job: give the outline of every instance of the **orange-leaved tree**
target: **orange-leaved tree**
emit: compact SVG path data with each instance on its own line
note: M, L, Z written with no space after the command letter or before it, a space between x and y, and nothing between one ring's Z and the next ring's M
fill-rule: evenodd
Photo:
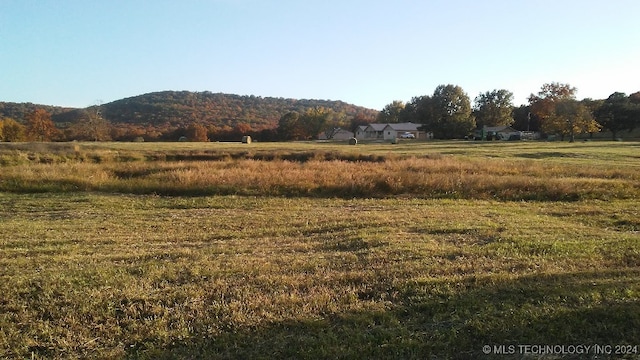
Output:
M41 109L37 109L27 115L26 117L27 139L34 141L50 141L59 134L59 130L55 126L51 118L51 115L45 110Z
M591 113L584 103L578 101L575 97L577 89L568 84L554 83L549 83L542 86L541 90L537 95L531 94L529 100L531 111L540 121L542 131L547 134L559 134L563 140L566 135L570 136L570 141L574 141L575 135L581 133L587 132L591 133L599 131L600 127L595 121Z
M208 137L207 128L200 124L194 123L189 126L186 130L186 136L189 141L198 142L207 142L209 141Z
M2 141L11 142L16 142L25 141L25 127L21 124L14 120L10 118L6 118L2 123L2 135L0 138Z

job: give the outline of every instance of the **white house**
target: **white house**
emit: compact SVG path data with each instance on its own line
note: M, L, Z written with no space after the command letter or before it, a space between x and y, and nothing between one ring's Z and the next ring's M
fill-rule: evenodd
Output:
M515 129L509 126L499 126L495 127L483 126L483 128L476 130L474 136L476 139L499 140L520 140L522 136L522 132Z
M420 125L412 123L389 123L383 130L383 136L385 140L391 140L395 139L400 138L402 134L413 134L416 139L420 137L420 131L417 129Z
M372 124L359 126L356 130L355 135L356 139L361 140L393 140L401 137L402 134L408 133L413 134L416 139L432 139L433 137L432 133L429 133L419 130L420 124L408 122L406 123L374 123Z
M370 124L368 125L362 125L357 128L355 135L356 139L361 140L384 140L383 132L384 128L389 124Z

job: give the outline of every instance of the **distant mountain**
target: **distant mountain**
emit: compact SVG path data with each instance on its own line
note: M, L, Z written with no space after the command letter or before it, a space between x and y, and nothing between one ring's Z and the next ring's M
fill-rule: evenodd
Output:
M351 117L359 113L371 117L375 117L378 111L345 103L341 101L315 100L300 100L268 97L244 96L229 94L205 92L173 91L164 91L151 93L123 99L102 105L104 117L112 123L127 123L152 125L169 124L175 126L181 126L195 122L207 126L234 126L240 123L248 124L255 129L276 127L279 119L289 111L303 112L310 108L317 107L324 107Z
M61 107L29 103L0 102L0 118L10 118L21 122L25 119L26 115L41 108L51 114L55 122L57 118L59 122L65 121L63 119L67 118L69 113L79 112L79 109Z
M213 139L222 139L235 138L239 133L262 134L265 139L272 139L280 118L285 114L292 111L303 113L311 108L321 107L333 110L341 118L347 120L354 118L358 121L375 121L378 111L338 101L322 100L302 100L205 92L175 91L163 91L150 93L118 100L98 106L83 108L69 108L28 103L0 102L0 118L11 118L23 123L27 115L37 109L43 109L50 113L53 121L59 129L63 130L64 139L87 139L86 120L95 116L97 112L111 124L110 135L103 138L117 140L130 140L141 136L148 140L166 140L175 139L185 133L186 129L201 126L207 129L209 137Z
M187 126L194 123L210 126L234 126L240 123L245 123L256 129L276 127L279 119L289 111L303 112L312 107L324 107L353 118L358 113L367 118L374 118L379 111L346 103L342 101L274 98L272 97L246 96L219 93L180 91L164 91L150 93L118 100L101 105L101 115L113 124L121 123L154 126L162 125L177 126ZM22 121L27 114L37 109L44 109L50 113L54 122L60 125L76 122L88 110L96 109L93 107L80 109L25 103L0 102L0 117L7 117Z

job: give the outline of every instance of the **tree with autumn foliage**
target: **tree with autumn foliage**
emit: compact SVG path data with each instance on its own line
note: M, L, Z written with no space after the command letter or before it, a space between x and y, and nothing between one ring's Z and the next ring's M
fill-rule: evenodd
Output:
M600 131L601 127L594 119L588 108L583 103L573 99L560 100L556 105L555 113L556 121L552 124L555 126L556 132L560 134L563 140L565 136L569 136L569 141L574 143L576 134L587 133L592 134Z
M119 135L119 130L113 131L111 124L103 117L99 106L92 106L90 108L79 110L78 120L75 124L66 129L65 134L68 139L87 141L107 141L112 140L112 133L118 137Z
M209 142L207 128L200 124L195 123L191 125L186 129L186 137L188 141L197 142Z
M575 96L577 89L568 84L554 83L544 84L537 95L531 94L529 100L531 111L540 121L541 131L547 134L559 134L564 141L565 136L569 136L570 141L573 142L576 134L585 133L593 133L599 131L601 127L597 124L587 106L583 103L576 100Z
M28 139L34 141L50 141L56 137L59 133L59 131L55 126L51 118L51 115L45 110L41 109L37 109L26 116L26 134Z
M105 141L110 140L110 124L102 115L100 104L99 104L86 110L86 115L83 120L83 127L86 133L92 141Z
M26 131L25 126L10 118L5 118L5 120L1 121L2 127L0 139L7 142L16 142L25 141L26 137Z
M282 140L301 140L304 136L304 132L301 125L300 120L300 113L292 111L283 115L279 120L277 129L278 133L278 137Z
M319 134L327 128L333 126L330 122L330 120L334 114L332 110L321 106L318 106L307 109L300 117L300 122L305 133L305 137L308 139L316 138Z
M278 136L281 140L307 140L315 138L328 130L339 127L344 127L348 125L348 121L344 114L337 113L330 109L323 107L315 107L307 109L303 114L293 111L289 112L282 116L279 121L277 130Z
M349 120L349 130L356 132L357 127L364 125L367 125L374 122L376 118L375 116L369 116L365 113L359 112L354 117Z
M243 138L241 137L249 134L253 131L252 126L249 124L244 122L240 122L235 125L232 132L236 133L239 138Z

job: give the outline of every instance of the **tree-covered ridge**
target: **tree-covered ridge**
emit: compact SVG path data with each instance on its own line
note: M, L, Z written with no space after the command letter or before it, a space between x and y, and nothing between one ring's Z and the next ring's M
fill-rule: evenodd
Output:
M303 113L309 109L320 107L326 108L350 117L360 114L370 117L375 117L379 111L346 103L342 101L306 99L289 99L248 95L246 96L220 93L180 91L165 91L150 93L118 100L101 105L102 116L111 123L118 123L152 125L166 124L187 126L194 122L209 126L234 126L240 123L250 124L252 128L275 128L280 118L285 114L292 111ZM69 108L29 103L0 102L0 117L15 119L22 123L28 114L40 109L45 110L51 115L54 123L58 124L76 121L83 116L85 111L92 109L95 105L85 109Z
M227 126L234 127L240 124L248 124L255 130L275 128L280 118L287 112L294 111L302 113L311 108L320 107L331 109L335 112L344 114L348 117L353 117L359 113L365 113L374 117L378 111L345 103L341 101L319 100L303 100L267 97L234 95L221 93L181 91L164 91L146 94L114 101L103 105L103 116L112 123L129 123L153 125L168 124L175 126L187 126L193 122L207 126Z
M26 103L0 102L0 118L9 118L21 121L25 121L28 115L38 110L44 110L54 117L54 121L59 120L59 122L65 122L69 114L76 112L78 109L64 107L44 105L31 103L30 102Z
M130 141L136 139L142 139L146 141L173 140L185 137L195 141L218 140L231 140L249 134L261 140L278 140L276 128L282 116L292 112L303 114L316 109L331 113L334 119L339 119L346 123L355 119L375 119L378 111L346 103L342 101L295 99L238 95L206 92L174 91L163 91L150 93L123 99L104 104L97 104L86 108L76 109L26 103L0 102L0 124L9 124L5 127L10 136L0 135L0 141L21 141L27 139L26 127L27 119L37 111L44 111L50 114L50 119L60 132L51 136L51 140L86 140L99 141L103 140Z

